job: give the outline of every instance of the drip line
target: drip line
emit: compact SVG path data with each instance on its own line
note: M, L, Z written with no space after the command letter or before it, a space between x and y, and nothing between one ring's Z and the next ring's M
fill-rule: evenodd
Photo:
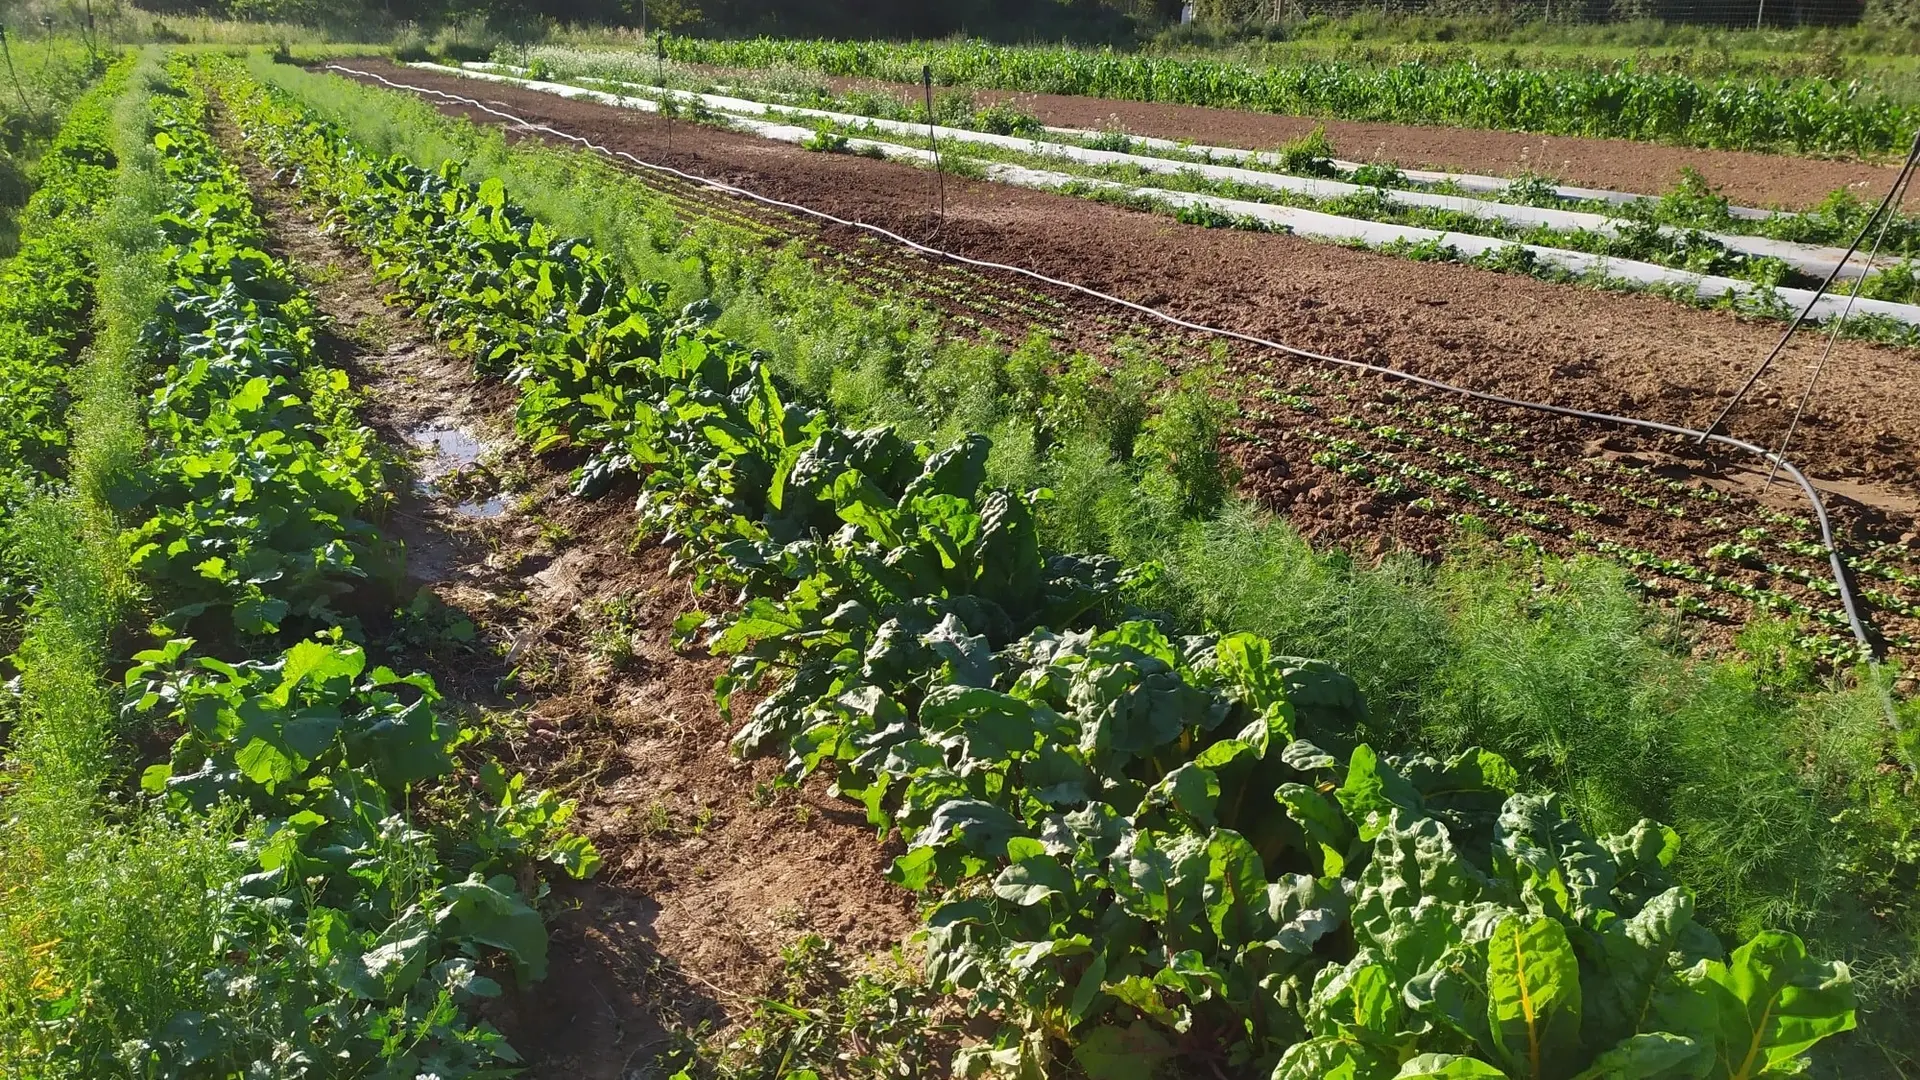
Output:
M1119 306L1182 329L1255 345L1305 360L1370 373L1498 405L1690 438L1741 450L1785 471L1797 482L1813 508L1848 622L1865 658L1877 674L1880 668L1873 640L1862 615L1823 500L1810 480L1792 461L1763 447L1723 434L1651 420L1528 401L1464 387L1393 368L1312 351L1240 332L1198 323L1070 281L1055 278L1027 268L972 258L931 247L875 225L845 218L642 159L624 151L610 149L581 136L533 122L475 100L439 90L394 82L380 75L329 63L327 69L377 81L387 86L462 104L508 121L521 128L550 135L650 171L670 175L707 188L844 227L866 231L923 254L968 266L1013 274ZM1899 728L1890 698L1882 697L1888 723Z

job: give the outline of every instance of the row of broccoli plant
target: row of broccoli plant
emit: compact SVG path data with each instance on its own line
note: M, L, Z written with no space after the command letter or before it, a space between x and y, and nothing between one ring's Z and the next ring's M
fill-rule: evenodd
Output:
M408 301L485 372L519 386L519 429L535 448L581 450L580 492L637 479L644 523L675 545L701 583L740 590L732 615L687 617L678 628L737 660L717 688L724 705L747 687L768 690L735 739L741 753L784 755L792 781L824 769L882 832L897 829L908 844L891 871L900 885L930 893L925 938L929 976L1005 1026L956 1061L958 1074L1042 1075L1065 1059L1092 1078L1206 1074L1293 1077L1760 1077L1794 1069L1813 1044L1855 1022L1845 966L1814 962L1791 934L1764 932L1729 954L1693 919L1689 892L1669 875L1676 835L1649 822L1620 837L1590 838L1553 797L1515 792L1512 769L1481 750L1446 761L1388 758L1348 739L1365 706L1347 677L1248 635L1185 636L1126 605L1134 570L1110 560L1049 551L1035 531L1035 494L983 489L984 437L934 452L882 429L850 430L786 394L758 357L710 329L711 308L663 309L663 290L625 282L589 243L556 235L507 200L501 185L372 158L290 100L224 64L217 75L253 147L316 203Z
M161 609L156 647L138 653L125 675L127 716L175 738L169 761L146 769L142 787L181 813L229 814L242 807L248 872L230 885L205 1008L171 1018L141 1044L122 1049L139 1076L494 1075L519 1058L475 1010L508 965L521 980L542 977L548 948L533 868L544 861L579 876L594 870L593 848L564 828L572 807L511 777L468 745L477 737L438 713L433 682L373 663L343 597L371 602L370 570L399 556L371 522L387 492L373 434L356 420L348 376L316 358L317 311L284 265L270 254L244 178L211 140L207 99L182 59L169 64L170 89L152 100L154 143L170 192L155 224L164 234L171 287L143 342L157 376L147 412L152 450L145 490L127 537L135 572Z
M30 489L63 475L67 453L67 409L72 397L68 381L93 302L93 218L113 193L116 160L111 145L111 109L124 87L132 58L115 65L98 84L79 99L38 165L39 185L21 215L19 252L0 270L0 403L0 505L17 506ZM6 615L23 597L27 587L11 554L7 521L0 521L0 615Z

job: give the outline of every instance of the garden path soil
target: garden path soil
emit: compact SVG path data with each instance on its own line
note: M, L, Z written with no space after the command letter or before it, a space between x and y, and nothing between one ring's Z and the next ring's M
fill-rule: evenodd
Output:
M1647 294L1617 294L1452 264L1431 264L1287 236L1201 228L1074 198L948 177L944 221L933 214L934 177L907 165L812 152L739 134L675 123L669 144L661 119L636 112L370 61L354 64L397 81L500 102L524 118L560 128L653 161L845 217L863 220L971 257L1017 264L1204 323L1524 399L1697 426L1711 417L1777 341L1781 324L1700 310ZM1846 482L1853 498L1898 514L1920 488L1920 358L1911 350L1842 341L1796 438L1793 456L1821 479ZM1732 433L1768 445L1784 430L1822 344L1815 335L1799 336L1730 420ZM498 120L470 108L443 104L443 111L490 123Z
M1403 167L1511 177L1529 172L1569 184L1653 195L1664 193L1680 179L1682 168L1694 168L1736 205L1808 209L1843 187L1870 204L1883 196L1898 170L1892 165L1655 144L1620 139L1546 135L1426 125L1347 121L1185 105L976 89L975 99L983 103L1011 102L1049 126L1104 130L1116 129L1137 135L1248 149L1274 149L1323 125L1337 156L1349 160L1390 163ZM919 102L920 87L853 79L829 79L836 90L880 90Z
M366 399L361 414L397 456L398 497L382 528L408 547L408 576L396 604L414 612L369 626L401 664L430 672L455 716L498 729L491 748L509 765L579 801L578 823L606 860L596 881L558 884L548 908L553 940L551 974L530 993L510 993L491 1017L541 1077L617 1080L675 1045L678 1034L741 1020L778 971L780 950L804 933L819 934L849 958L887 953L916 925L911 897L883 881L896 847L878 843L861 816L824 794L823 784L774 792L775 762L739 763L727 750L732 728L716 712L711 688L723 662L671 645L672 620L700 604L661 546L636 543L630 489L590 503L569 497L568 462L536 459L520 450L510 428L515 394L440 347L422 324L388 308L365 260L325 231L248 156L243 159L275 246L303 278L331 322L329 361L347 370ZM428 452L429 433L481 452L459 469Z

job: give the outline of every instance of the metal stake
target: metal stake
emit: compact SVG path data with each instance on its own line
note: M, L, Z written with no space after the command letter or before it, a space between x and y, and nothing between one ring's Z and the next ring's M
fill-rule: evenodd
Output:
M657 81L662 90L662 101L661 114L665 122L667 152L672 153L672 110L677 107L677 101L665 78L666 48L664 36L656 33Z
M4 54L9 76L15 87L21 101L23 112L30 113L32 110L16 72L11 56L4 25L0 25L0 54Z
M944 174L939 152L936 131L930 64L925 64L923 68L923 86L928 117L930 147L933 155L937 180L938 204L940 221L944 226L945 210L944 183Z

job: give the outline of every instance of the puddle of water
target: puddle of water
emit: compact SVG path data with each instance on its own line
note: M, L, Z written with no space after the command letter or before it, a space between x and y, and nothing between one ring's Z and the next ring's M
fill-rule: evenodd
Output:
M411 432L410 437L423 448L430 448L436 460L437 471L445 471L449 468L460 468L474 463L486 449L486 444L461 429L428 425Z
M499 517L505 513L508 504L503 497L497 496L483 500L479 500L463 503L456 507L455 511L463 516L480 519L490 519Z
M431 452L433 458L420 469L420 489L428 498L439 498L443 494L437 480L474 464L488 448L487 444L460 428L429 424L409 432L409 437L420 447ZM454 511L464 517L479 519L492 519L502 516L507 511L507 501L502 495L488 498L468 500L455 506Z

